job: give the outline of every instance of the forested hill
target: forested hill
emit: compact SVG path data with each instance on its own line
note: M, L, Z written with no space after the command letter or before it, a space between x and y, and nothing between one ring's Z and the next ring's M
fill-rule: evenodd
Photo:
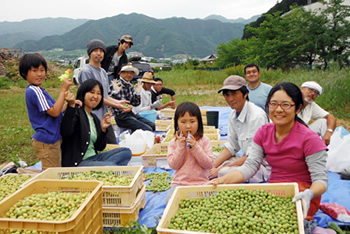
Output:
M161 57L167 57L176 54L188 54L194 56L203 57L216 52L217 45L227 42L235 38L242 38L243 32L244 24L238 23L224 23L217 20L209 20L178 18L157 19L140 14L133 13L128 15L122 14L112 17L105 18L97 20L91 20L80 26L62 35L57 35L45 37L37 41L27 41L19 43L14 47L23 48L24 51L29 51L48 50L56 48L63 48L64 50L85 49L88 41L95 38L103 40L107 45L116 44L118 39L124 34L129 34L133 36L134 40L134 46L129 50L141 52L146 56Z
M265 14L272 14L279 11L281 12L281 14L285 13L291 10L291 6L296 5L302 6L307 5L308 1L309 0L282 0L281 2L277 3L267 12ZM246 39L247 39L253 36L251 33L246 30L247 26L253 27L255 28L259 27L261 23L265 20L266 16L265 18L264 14L262 16L258 18L255 22L251 22L251 23L246 25L244 29L243 37L241 38ZM318 0L311 0L311 4L312 3L318 2Z

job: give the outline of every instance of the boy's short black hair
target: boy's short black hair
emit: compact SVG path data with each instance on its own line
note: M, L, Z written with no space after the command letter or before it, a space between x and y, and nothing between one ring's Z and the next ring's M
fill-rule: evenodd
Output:
M159 78L154 78L154 81L161 81L163 84L163 80L162 79L158 77Z
M247 65L246 65L244 69L244 74L246 74L246 69L250 67L256 67L259 73L260 71L260 70L258 66L258 65L252 63Z
M22 77L23 77L25 81L27 78L28 71L31 70L32 67L37 68L42 64L45 69L46 74L47 72L47 63L44 57L38 53L29 53L31 54L26 54L21 57L19 61L19 72Z

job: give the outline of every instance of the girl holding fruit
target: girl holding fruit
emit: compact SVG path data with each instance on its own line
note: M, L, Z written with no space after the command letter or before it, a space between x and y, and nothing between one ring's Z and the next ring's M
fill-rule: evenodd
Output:
M169 143L168 150L167 160L170 167L175 170L174 178L173 178L170 191L168 192L167 201L169 200L176 187L176 186L191 185L199 185L207 183L209 181L208 174L210 168L211 170L213 163L213 152L209 137L203 135L203 124L200 109L195 103L189 102L184 102L177 107L175 112L174 121L175 136L171 142Z
M97 116L91 110L99 109L103 104L103 97L102 99L103 89L102 84L98 81L94 79L88 79L79 86L76 99L82 101L82 107L73 104L68 106L63 116L61 125L62 145L62 167L83 166L108 166L127 165L132 155L130 149L126 148L118 148L105 152L99 153L96 151L101 151L105 149L107 140L106 136L107 134L108 128L111 124L111 113L107 113L104 115L101 123Z
M326 166L327 152L327 148L320 137L306 126L303 122L297 115L302 109L303 100L301 91L295 84L288 82L282 82L273 87L268 96L266 103L266 109L272 122L264 125L258 130L254 137L252 147L249 156L243 165L236 171L208 182L215 186L219 184L227 184L243 182L255 174L265 157L271 168L270 182L297 182L301 192L294 197L292 201L302 200L304 216L308 220L313 220L313 215L317 212L320 202L322 194L326 191L328 184L328 176Z

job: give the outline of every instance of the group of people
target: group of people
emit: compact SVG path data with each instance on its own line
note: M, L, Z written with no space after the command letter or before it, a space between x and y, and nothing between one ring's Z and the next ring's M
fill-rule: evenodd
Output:
M135 87L130 82L134 76L140 72L128 62L125 51L133 45L133 40L131 36L123 35L116 46L106 47L103 41L96 39L89 41L87 45L87 53L89 57L89 64L83 67L78 76L79 86L76 96L68 90L73 82L68 78L64 80L56 102L52 97L42 86L47 74L47 62L39 53L26 54L20 58L19 69L20 74L28 83L25 93L28 116L35 133L32 137L33 147L37 156L41 161L43 171L50 167L127 165L131 158L132 154L129 148L118 148L103 152L107 144L117 144L115 133L111 123L113 114L118 127L128 129L133 132L139 129L151 131L155 131L155 123L139 115L143 108L149 108L157 110L170 106L175 109L175 91L163 88L161 79L154 80L152 73L146 73ZM168 93L173 100L166 104L161 104L161 93ZM153 98L157 100L152 102Z
M316 104L315 99L322 94L322 87L314 81L302 83L301 88L290 82L279 83L273 87L261 82L259 67L254 64L248 64L244 70L245 78L235 75L229 76L223 83L223 87L219 91L233 111L229 115L228 141L218 156L214 156L209 138L204 135L203 124L200 109L194 102L182 102L176 109L174 119L175 138L168 144L168 165L176 171L167 199L169 200L175 188L180 185L209 184L215 186L226 183L257 182L297 182L301 192L295 196L294 200L304 199L306 206L304 210L309 221L318 209L321 194L326 191L328 180L326 167L327 147L336 125L336 118ZM29 119L35 132L32 138L36 154L41 161L43 170L49 167L66 166L96 166L127 165L131 157L131 151L127 148L118 148L102 153L107 143L116 143L114 131L111 125L112 114L118 126L133 131L140 129L154 131L155 124L140 115L141 111L158 110L169 106L175 109L175 92L164 87L161 79L154 79L152 73L145 73L135 86L130 83L134 75L139 73L138 69L127 63L125 51L133 45L132 36L124 35L117 46L106 47L101 40L93 39L87 45L87 52L89 56L89 64L82 69L78 78L80 84L76 96L68 90L73 83L69 78L64 80L56 102L41 86L47 74L47 61L39 54L26 54L20 60L19 68L20 74L28 83L25 96ZM172 101L162 105L161 94L170 94ZM319 119L308 126L311 119Z
M190 102L182 103L176 108L174 120L175 137L169 144L167 157L169 166L176 171L167 198L168 202L177 186L181 186L207 184L215 187L219 184L229 184L247 182L297 182L300 193L296 194L292 201L303 200L304 218L309 221L313 221L313 216L318 210L322 194L327 190L328 182L328 176L326 167L327 149L331 134L335 128L335 117L325 111L314 102L317 96L322 93L322 88L318 83L311 81L303 83L300 88L291 82L281 82L272 87L260 81L260 72L258 66L254 64L250 64L245 67L245 78L235 75L229 76L223 83L223 87L218 90L232 109L229 119L228 136L228 142L224 144L224 149L215 158L209 139L203 133L203 123L199 107L195 104ZM313 122L318 128L307 125L311 118L320 118L319 123ZM305 115L310 117L304 121ZM308 106L313 106L310 111Z

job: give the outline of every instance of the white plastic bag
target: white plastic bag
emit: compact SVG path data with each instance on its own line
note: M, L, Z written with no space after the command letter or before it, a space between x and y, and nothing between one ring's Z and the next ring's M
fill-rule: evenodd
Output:
M328 147L329 151L328 150L327 168L329 171L336 172L343 172L345 171L350 172L350 135L348 131L342 127L337 127L331 138L331 139L330 143Z
M120 142L120 146L123 147L127 147L131 150L133 155L141 155L151 148L154 144L154 134L153 132L141 130L139 129L130 135L126 135L126 139Z

